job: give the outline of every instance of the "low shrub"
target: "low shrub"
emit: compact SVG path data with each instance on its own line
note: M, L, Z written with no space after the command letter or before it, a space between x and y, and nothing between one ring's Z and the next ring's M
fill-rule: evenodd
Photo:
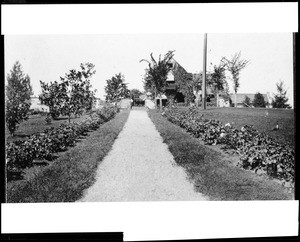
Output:
M177 109L166 110L161 114L171 122L183 128L190 133L204 141L205 144L210 145L220 144L225 151L232 151L240 155L240 160L239 165L245 169L250 169L261 173L265 173L271 176L293 183L295 170L294 167L294 151L287 146L274 141L274 140L264 133L260 133L251 126L245 125L239 130L232 127L228 124L223 124L217 120L209 119L205 119L197 113L197 108L191 108L186 111L181 111Z
M6 144L7 167L8 177L12 177L10 173L17 172L15 171L33 166L33 161L36 159L45 159L51 161L53 158L53 153L64 151L70 146L74 146L80 136L86 136L88 132L99 128L101 124L108 121L114 117L119 110L119 109L112 107L104 107L97 113L86 120L79 123L64 123L56 128L52 127L45 129L43 133L34 134L30 136L25 140L19 140L12 142Z

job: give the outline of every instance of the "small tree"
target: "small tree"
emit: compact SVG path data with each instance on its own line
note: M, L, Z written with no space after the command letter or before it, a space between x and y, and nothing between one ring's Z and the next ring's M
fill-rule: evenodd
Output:
M134 99L138 99L142 93L140 90L136 89L132 89L131 91L130 89L130 96L134 101Z
M130 96L132 100L133 98L133 102L135 106L136 105L140 104L141 100L139 98L142 94L143 93L139 90L137 89L133 89L131 90L130 91Z
M73 69L66 73L64 77L60 77L60 84L56 81L52 83L48 84L40 81L42 90L42 93L39 97L42 102L43 103L49 106L50 112L53 118L56 118L59 114L68 116L69 123L72 113L76 116L82 114L84 110L90 108L95 99L95 91L91 90L90 78L96 71L92 69L94 69L94 65L90 63L80 65L81 70L79 71Z
M214 92L217 98L217 107L219 104L219 93L220 91L224 91L224 89L227 83L226 80L225 70L226 70L224 62L221 61L218 66L216 65L213 66L213 70L208 76L208 86L210 86Z
M111 102L115 102L116 105L122 98L129 98L130 96L130 92L128 88L127 89L127 85L125 82L124 76L120 73L118 74L117 74L110 79L106 80L107 84L105 87L106 98L105 96L106 101Z
M291 107L288 103L287 105L288 99L286 96L287 91L284 88L284 86L283 81L278 82L280 83L276 83L277 90L278 94L274 95L274 98L272 102L272 107L275 108L291 108Z
M13 66L12 70L10 72L7 76L6 97L6 111L5 118L7 127L11 135L15 135L14 134L17 128L17 125L23 121L28 119L28 112L30 108L30 96L33 94L31 85L30 84L30 77L24 74L22 70L21 64L17 61Z
M235 108L237 105L236 98L238 89L240 85L239 81L240 75L241 70L245 68L248 65L249 61L250 60L246 60L240 59L241 55L241 52L239 52L235 54L230 60L224 57L222 58L221 62L225 63L226 66L228 71L231 73L233 82L233 86L235 94Z
M144 87L146 91L150 91L155 98L155 108L156 106L156 98L159 93L160 95L164 94L167 86L166 79L167 81L167 76L172 67L171 59L172 59L174 55L173 52L175 51L168 51L165 55L163 59L161 59L161 55L159 55L159 60L157 61L153 58L153 54L152 53L150 54L151 60L151 61L146 60L144 59L140 60L140 63L144 61L148 63L148 69L146 69L146 73L144 79ZM160 102L160 106L162 106L162 102Z
M267 103L264 98L264 96L260 93L259 92L255 94L253 102L253 106L256 107L266 107Z
M251 107L251 99L247 96L246 95L243 102L245 107Z

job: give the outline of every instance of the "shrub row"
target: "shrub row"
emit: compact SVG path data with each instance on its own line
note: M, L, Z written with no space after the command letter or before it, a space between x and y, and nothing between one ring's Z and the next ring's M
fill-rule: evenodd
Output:
M111 106L107 107L104 107L91 115L87 120L81 122L65 123L56 128L52 127L45 129L42 133L34 134L29 137L25 140L19 140L12 142L6 144L7 170L9 178L10 172L12 173L25 168L33 166L34 159L42 160L44 159L50 161L54 158L53 153L64 151L70 146L74 146L77 140L82 136L86 136L89 131L96 130L103 123L108 121L114 117L119 110L117 107Z
M260 173L265 173L269 175L280 179L285 182L293 183L295 170L294 167L295 155L293 150L286 145L280 144L264 133L260 133L251 126L247 125L243 126L240 130L232 127L230 124L223 124L216 120L204 119L203 116L198 114L196 108L191 108L186 111L180 111L177 109L167 110L162 113L163 116L173 123L185 129L196 137L204 141L205 144L212 145L221 144L223 149L226 151L232 151L240 155L240 160L239 165L245 169L250 169Z

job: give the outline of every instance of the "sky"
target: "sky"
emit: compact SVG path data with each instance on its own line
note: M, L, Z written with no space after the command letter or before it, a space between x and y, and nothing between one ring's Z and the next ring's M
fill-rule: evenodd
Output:
M62 35L6 35L4 44L5 64L5 73L8 74L16 60L20 61L24 72L30 76L34 94L38 95L41 91L39 80L46 82L57 80L71 69L79 69L80 63L90 62L95 65L96 74L91 78L91 84L97 91L96 96L103 99L105 95L104 88L106 84L106 80L119 73L123 74L130 90L136 88L143 91L143 77L147 66L146 62L139 63L141 59L150 59L151 52L157 60L159 54L164 55L170 50L175 50L174 59L182 65L188 72L195 73L201 72L203 68L203 34L118 34ZM240 73L240 87L237 93L276 93L276 83L281 80L284 82L289 100L289 104L293 105L293 46L291 33L212 33L207 34L207 69L209 70L212 64L218 64L223 56L229 58L241 50L241 59L250 60L250 64ZM232 92L232 82L228 78L228 83Z

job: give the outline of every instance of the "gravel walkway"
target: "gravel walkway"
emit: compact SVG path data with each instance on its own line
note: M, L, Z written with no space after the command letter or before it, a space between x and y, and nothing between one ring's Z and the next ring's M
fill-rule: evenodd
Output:
M146 110L131 110L128 120L123 128L109 153L100 164L97 171L96 182L90 188L86 190L83 197L79 202L114 201L165 201L208 200L208 198L201 194L194 191L193 186L187 179L186 174L183 169L175 164L173 157L154 125L148 116Z

